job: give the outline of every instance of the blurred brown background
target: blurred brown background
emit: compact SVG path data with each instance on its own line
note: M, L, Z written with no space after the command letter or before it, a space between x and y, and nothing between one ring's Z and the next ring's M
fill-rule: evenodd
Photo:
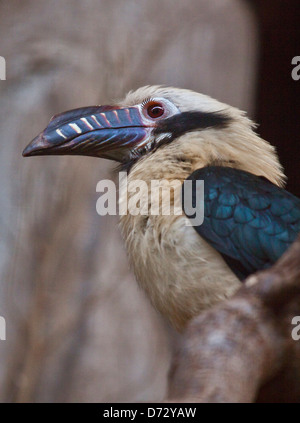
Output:
M68 0L43 2L36 0L0 1L0 55L6 58L8 80L0 82L0 178L1 182L0 213L0 315L5 317L7 325L7 341L0 341L0 402L58 402L159 401L164 397L173 339L175 335L152 308L138 287L130 270L117 225L117 217L99 217L96 212L96 184L102 178L112 178L112 162L92 158L68 157L22 158L21 153L26 144L44 128L52 115L65 110L88 105L109 103L122 96L129 90L148 84L165 84L196 90L248 111L251 117L258 117L263 135L268 134L273 123L280 127L280 117L270 109L276 102L265 95L264 83L271 78L265 62L269 36L275 25L265 26L277 5L290 2L273 1L268 11L261 7L263 2L248 2L244 0L125 0ZM297 148L295 126L299 121L293 96L297 83L291 79L291 58L300 54L290 41L288 53L279 58L290 93L281 105L281 115L290 112L292 121L284 118L284 125L293 141L267 138L280 147L291 145L289 157L294 156ZM275 117L269 125L262 124L269 116ZM283 94L279 92L276 104L281 103ZM293 188L298 189L294 172ZM273 93L281 80L278 75Z

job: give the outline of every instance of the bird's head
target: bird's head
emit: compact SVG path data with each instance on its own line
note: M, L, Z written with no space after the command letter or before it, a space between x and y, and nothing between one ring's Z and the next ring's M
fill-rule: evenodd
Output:
M157 86L148 86L129 93L124 99L113 106L97 106L85 107L68 111L54 116L45 130L30 143L23 152L23 156L54 155L81 155L107 158L120 162L127 170L141 160L151 157L151 161L162 158L164 154L169 157L173 156L185 162L193 163L188 170L215 163L230 165L263 176L280 185L285 178L273 147L254 133L253 124L241 111L204 95L189 90Z

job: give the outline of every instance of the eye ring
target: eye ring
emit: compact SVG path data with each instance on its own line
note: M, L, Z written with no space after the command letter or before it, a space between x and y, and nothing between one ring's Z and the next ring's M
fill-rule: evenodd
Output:
M165 109L164 105L160 102L156 101L151 101L146 105L145 110L149 118L150 117L152 119L156 119L162 117L165 113Z

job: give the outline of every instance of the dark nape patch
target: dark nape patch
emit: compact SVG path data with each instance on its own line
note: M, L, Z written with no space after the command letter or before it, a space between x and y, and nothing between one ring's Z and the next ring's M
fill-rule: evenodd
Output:
M154 135L158 135L164 133L169 133L173 136L169 138L165 141L169 142L179 137L188 132L210 128L216 127L217 128L222 128L227 126L232 120L232 118L221 112L208 112L193 111L189 112L184 112L175 115L169 118L160 121L154 131Z

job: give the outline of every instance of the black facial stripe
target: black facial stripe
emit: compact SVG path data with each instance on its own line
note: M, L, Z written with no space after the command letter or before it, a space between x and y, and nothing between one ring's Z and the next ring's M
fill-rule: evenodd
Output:
M158 135L164 133L168 133L172 134L172 140L179 137L185 133L193 131L216 127L217 128L221 128L227 126L233 119L221 112L208 112L192 111L190 112L184 112L175 115L171 117L160 121L154 131L154 135Z
M232 120L232 118L221 112L207 112L192 111L188 112L183 112L162 120L157 125L153 132L154 137L157 137L162 134L171 134L163 138L156 144L154 144L150 154L162 146L171 142L177 138L188 132L210 128L223 128L229 125ZM138 156L120 165L119 169L125 171L129 172L132 167L137 161L139 158L148 153L149 152L144 149L137 152Z

